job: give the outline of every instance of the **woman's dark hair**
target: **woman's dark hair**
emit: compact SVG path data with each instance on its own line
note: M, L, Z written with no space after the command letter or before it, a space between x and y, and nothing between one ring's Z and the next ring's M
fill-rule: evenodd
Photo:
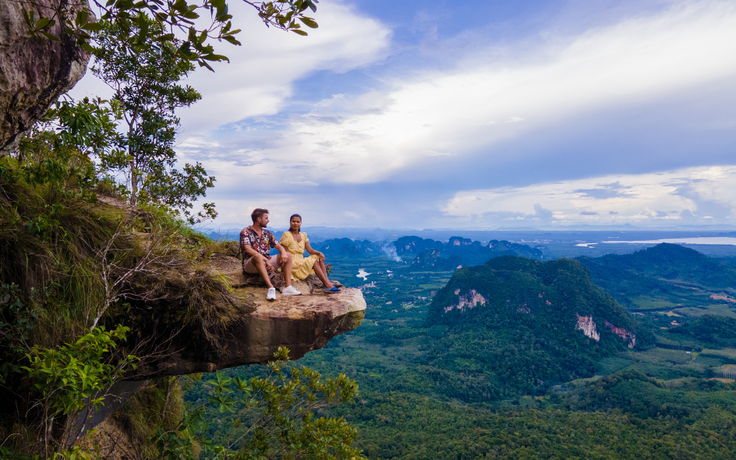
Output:
M299 214L294 214L290 216L289 221L289 222L295 217L299 217L300 221L304 220L302 218Z

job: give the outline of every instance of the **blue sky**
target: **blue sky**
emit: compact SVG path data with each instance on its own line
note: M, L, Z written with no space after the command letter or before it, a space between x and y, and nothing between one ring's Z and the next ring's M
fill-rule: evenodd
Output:
M321 27L306 38L265 28L245 5L233 4L244 47L221 46L232 63L219 65L214 73L199 69L188 81L203 94L203 100L181 113L182 127L177 150L185 161L200 161L218 180L206 201L215 201L220 214L216 224L245 224L253 207L268 207L274 225L284 227L290 213L302 213L306 224L343 227L454 228L559 227L578 224L611 225L628 223L642 227L689 225L736 225L736 1L485 1L477 2L368 0L322 1L315 16ZM90 75L74 91L75 96L104 92Z

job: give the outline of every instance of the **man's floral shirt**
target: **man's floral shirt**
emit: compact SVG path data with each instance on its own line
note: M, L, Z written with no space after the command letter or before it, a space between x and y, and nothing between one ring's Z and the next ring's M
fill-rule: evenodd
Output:
M241 252L243 256L243 264L244 266L250 259L245 250L245 245L249 245L252 247L262 255L268 258L269 257L270 249L276 246L276 242L275 238L271 232L265 229L262 229L262 236L259 237L257 233L250 226L243 229L240 234L240 242Z

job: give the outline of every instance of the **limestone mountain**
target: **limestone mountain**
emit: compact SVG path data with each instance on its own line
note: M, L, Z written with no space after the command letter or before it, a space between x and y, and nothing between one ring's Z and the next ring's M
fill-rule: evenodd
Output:
M381 245L367 240L359 241L355 241L348 238L336 238L326 240L321 243L312 245L314 248L319 250L327 256L337 257L360 256L376 256L384 254L381 249Z
M426 250L433 249L440 249L444 246L442 242L430 239L426 239L416 236L404 236L391 243L395 248L398 255L402 257L410 256L418 254Z
M454 269L460 266L477 265L485 263L489 259L506 255L520 256L540 260L543 256L543 252L538 248L533 248L527 245L495 240L490 241L486 246L477 241L473 241L467 238L457 237L451 237L447 244L430 240L426 240L413 246L406 244L401 246L411 248L430 247L419 252L411 262L410 267L416 270L439 269L437 270ZM397 243L397 252L399 246Z
M544 262L513 256L502 256L490 260L484 265L459 269L431 303L427 319L427 326L445 325L447 329L441 338L430 346L427 353L428 361L449 371L463 373L467 380L468 394L464 396L471 400L494 398L537 391L556 383L593 375L598 367L597 361L618 351L640 346L642 337L648 340L648 336L616 301L593 283L589 271L579 262L568 258Z

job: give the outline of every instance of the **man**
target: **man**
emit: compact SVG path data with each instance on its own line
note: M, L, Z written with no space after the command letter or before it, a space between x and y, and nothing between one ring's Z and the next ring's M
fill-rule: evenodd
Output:
M272 233L266 229L269 222L269 213L267 209L257 208L251 214L253 225L245 228L241 231L240 238L241 250L243 254L243 269L245 273L254 274L260 274L268 286L267 300L272 301L276 299L276 291L270 280L269 273L281 267L286 286L282 291L282 295L301 295L301 292L294 288L291 284L292 257L281 244L276 241ZM280 253L276 256L270 256L270 248L276 248Z

